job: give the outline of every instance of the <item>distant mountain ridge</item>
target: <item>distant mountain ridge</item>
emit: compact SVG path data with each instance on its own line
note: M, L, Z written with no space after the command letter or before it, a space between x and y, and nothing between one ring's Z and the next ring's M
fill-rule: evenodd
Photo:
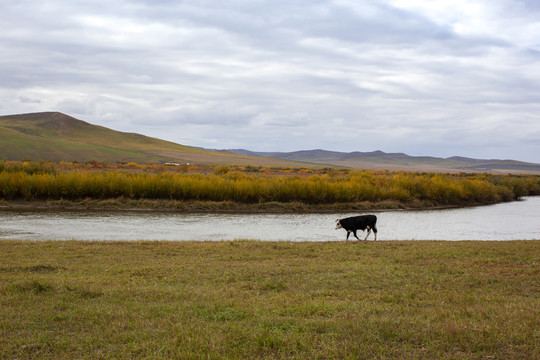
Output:
M540 172L540 164L523 162L512 160L486 159L478 159L455 156L447 158L443 158L428 156L412 156L402 153L386 153L380 150L369 152L341 152L318 149L289 152L258 152L241 149L227 149L218 151L254 156L310 162L357 168L375 168L396 170L437 171L492 171L506 172L510 171L529 172Z

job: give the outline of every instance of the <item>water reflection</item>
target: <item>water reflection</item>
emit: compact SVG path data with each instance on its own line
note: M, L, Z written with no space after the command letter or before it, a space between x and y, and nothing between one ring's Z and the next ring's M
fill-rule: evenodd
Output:
M40 240L152 240L169 240L173 241L192 240L204 241L246 239L257 239L265 241L344 241L346 235L344 230L334 230L334 221L338 218L354 215L356 213L319 214L196 214L145 212L46 211L0 211L0 239ZM398 211L378 212L378 240L517 240L540 239L540 197L530 197L523 201L472 208L424 211Z

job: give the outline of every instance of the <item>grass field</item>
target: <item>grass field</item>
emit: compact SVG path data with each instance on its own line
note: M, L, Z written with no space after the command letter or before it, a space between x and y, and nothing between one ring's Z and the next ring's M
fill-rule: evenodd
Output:
M342 242L308 243L242 241L220 242L48 242L0 241L0 359L539 359L540 352L540 241L479 242Z

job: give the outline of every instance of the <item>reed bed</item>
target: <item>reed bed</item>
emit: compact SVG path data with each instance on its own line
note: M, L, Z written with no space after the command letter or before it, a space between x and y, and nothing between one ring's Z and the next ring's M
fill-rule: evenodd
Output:
M497 176L485 174L441 174L394 172L372 172L350 171L335 174L287 175L274 176L263 173L248 173L237 171L216 171L212 173L193 173L101 170L97 171L84 171L78 170L56 171L46 166L41 171L34 166L9 168L0 164L0 200L65 200L125 198L130 199L160 199L184 201L225 201L249 204L277 202L283 203L295 202L307 204L324 204L392 201L405 204L417 201L430 205L452 205L483 204L514 200L524 196L540 193L540 176Z

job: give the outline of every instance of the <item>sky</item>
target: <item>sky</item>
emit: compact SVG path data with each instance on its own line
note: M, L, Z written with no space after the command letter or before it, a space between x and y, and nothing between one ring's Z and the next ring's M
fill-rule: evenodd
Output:
M59 111L90 123L121 131L138 133L186 145L216 149L242 148L257 151L289 151L319 149L348 152L376 150L443 157L462 156L486 159L512 159L540 163L540 3L536 0L235 0L114 0L0 0L0 115L47 111Z

